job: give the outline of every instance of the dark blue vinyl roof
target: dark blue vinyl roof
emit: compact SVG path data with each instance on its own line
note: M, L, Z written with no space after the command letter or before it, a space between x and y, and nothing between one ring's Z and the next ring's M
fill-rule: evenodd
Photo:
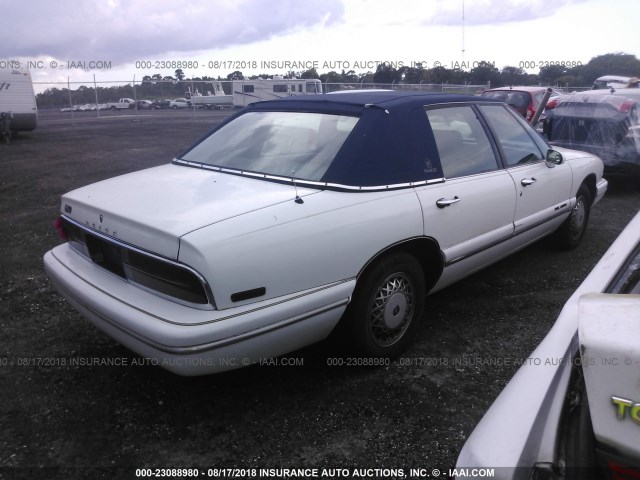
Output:
M353 107L363 107L367 105L372 105L389 110L413 108L442 103L469 102L495 102L495 99L476 96L452 94L394 91L382 91L376 91L339 93L293 96L276 100L251 103L247 108L254 110L304 110L309 109L320 112L333 112L337 109Z
M425 106L440 104L461 103L495 103L495 100L476 96L390 91L368 92L292 96L277 100L252 103L224 124L247 112L260 111L299 111L358 116L359 120L323 177L323 183L353 187L385 187L439 179L443 177L441 165L432 130L425 112Z

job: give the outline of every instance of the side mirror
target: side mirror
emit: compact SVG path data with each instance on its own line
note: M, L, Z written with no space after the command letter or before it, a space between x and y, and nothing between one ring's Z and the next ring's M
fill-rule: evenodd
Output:
M549 168L552 168L563 163L564 159L560 152L557 151L550 148L547 152L545 160L546 164Z

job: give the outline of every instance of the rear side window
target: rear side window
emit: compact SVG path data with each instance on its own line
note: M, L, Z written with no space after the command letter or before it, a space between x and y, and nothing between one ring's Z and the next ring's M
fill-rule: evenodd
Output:
M445 108L431 108L426 111L434 136L445 178L452 178L472 175L498 169L498 164L493 149L484 129L471 106L458 106Z
M495 134L504 154L507 167L538 161L542 159L543 155L537 144L527 130L525 126L520 123L518 118L501 105L483 105L479 107Z

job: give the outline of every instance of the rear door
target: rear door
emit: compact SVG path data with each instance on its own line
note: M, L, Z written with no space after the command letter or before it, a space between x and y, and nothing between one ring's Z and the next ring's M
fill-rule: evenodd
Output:
M445 179L442 183L416 188L416 192L422 205L425 235L437 239L445 257L445 267L469 258L513 236L513 218L516 202L516 192L512 178L499 164L495 150L472 105L453 104L427 107L426 112L436 144ZM485 262L481 258L473 269L481 267Z

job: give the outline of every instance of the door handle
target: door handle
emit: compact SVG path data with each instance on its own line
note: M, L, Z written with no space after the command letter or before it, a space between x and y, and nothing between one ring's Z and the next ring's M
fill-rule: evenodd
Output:
M527 186L534 184L536 181L537 180L533 177L529 178L526 178L521 180L521 185L526 187Z
M442 198L436 201L436 204L438 208L444 208L450 206L450 205L458 202L461 200L458 196L454 196L454 198L452 199L448 199Z

